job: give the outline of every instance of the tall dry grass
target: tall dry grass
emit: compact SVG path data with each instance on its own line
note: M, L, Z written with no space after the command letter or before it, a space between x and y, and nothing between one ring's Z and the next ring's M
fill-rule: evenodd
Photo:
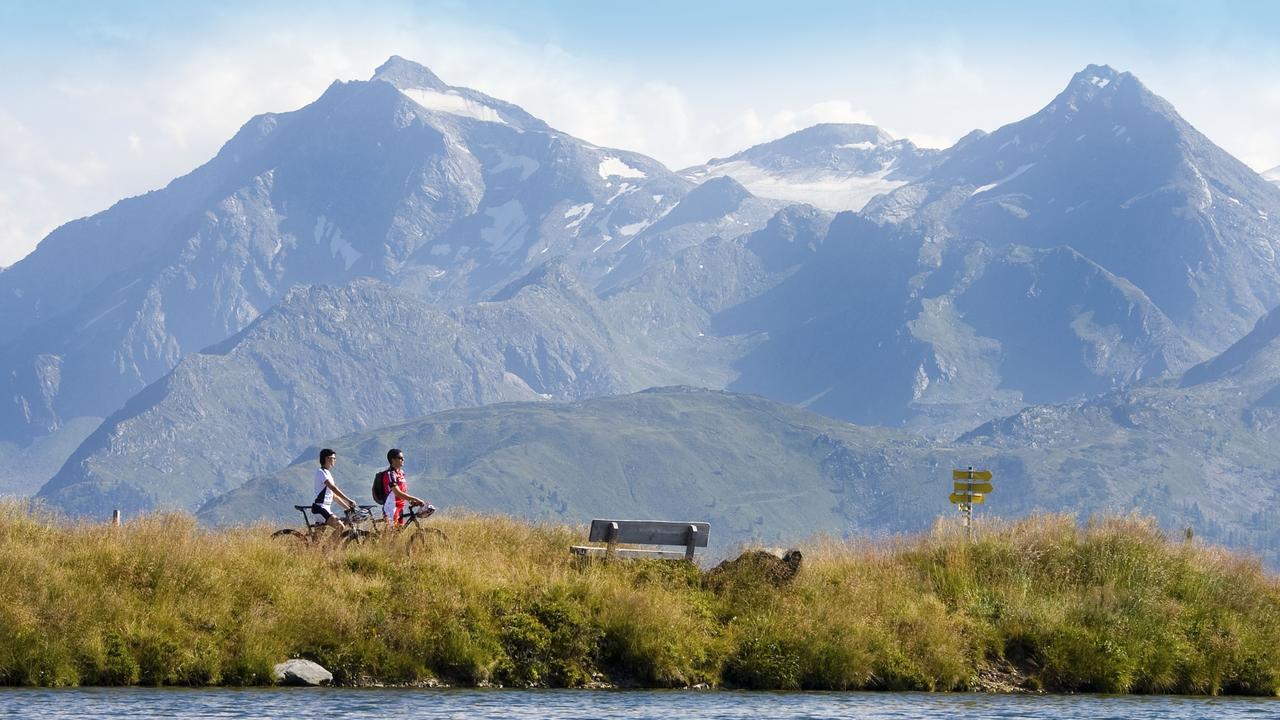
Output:
M805 547L806 563L792 583L778 589L745 570L711 587L686 563L581 563L566 550L583 531L484 515L432 519L450 538L411 556L395 541L336 548L281 543L263 526L212 532L183 514L142 518L118 527L63 522L21 503L0 503L0 683L22 685L269 684L272 665L292 656L311 658L330 669L339 683L415 683L436 677L450 683L573 687L600 681L651 686L718 685L786 689L959 689L994 686L1116 692L1275 693L1280 683L1280 586L1255 560L1164 537L1149 519L1109 518L1079 526L1070 516L1046 515L986 527L973 544L945 522L928 535L877 543L816 540Z

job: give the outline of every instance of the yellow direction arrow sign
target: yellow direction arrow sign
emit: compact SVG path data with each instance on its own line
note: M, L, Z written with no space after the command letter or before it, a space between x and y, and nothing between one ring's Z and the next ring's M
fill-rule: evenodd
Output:
M950 495L950 502L958 504L966 503L973 504L984 504L985 499L984 495L975 493L974 494L964 493L954 493Z
M991 483L965 482L953 482L954 492L961 493L966 492L989 493L993 491L993 487Z
M993 479L991 471L985 470L953 470L953 480L976 480L985 481Z

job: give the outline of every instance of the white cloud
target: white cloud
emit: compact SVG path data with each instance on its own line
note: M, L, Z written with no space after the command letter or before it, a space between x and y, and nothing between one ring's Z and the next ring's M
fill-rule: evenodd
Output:
M932 52L914 54L909 64L913 84L916 92L923 95L954 94L963 94L971 97L982 94L986 88L983 75L969 65L958 51L950 49L940 49Z

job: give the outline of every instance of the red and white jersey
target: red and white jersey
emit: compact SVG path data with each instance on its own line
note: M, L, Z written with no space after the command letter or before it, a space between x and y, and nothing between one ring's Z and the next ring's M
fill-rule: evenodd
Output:
M398 487L402 493L408 493L403 470L387 469L384 473L384 488L387 493L383 508L386 517L398 524L403 513L405 501L394 493L392 487Z

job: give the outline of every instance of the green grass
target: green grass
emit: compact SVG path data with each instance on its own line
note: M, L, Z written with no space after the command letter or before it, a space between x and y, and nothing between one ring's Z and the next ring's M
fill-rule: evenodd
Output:
M1280 585L1254 560L1166 537L1146 518L1106 518L1080 527L1071 516L1044 515L984 528L977 542L966 543L955 524L941 523L929 535L876 543L817 540L805 546L805 564L791 585L777 589L744 574L705 587L697 569L682 563L578 563L566 551L584 531L490 516L432 518L450 540L410 557L394 542L335 549L289 545L270 539L268 526L209 531L184 514L147 517L118 527L67 523L18 503L0 503L0 683L12 685L249 685L269 683L272 665L295 655L320 662L345 684L426 682L576 687L599 682L660 687L698 684L769 689L1040 689L1065 691L1277 694L1280 682Z

